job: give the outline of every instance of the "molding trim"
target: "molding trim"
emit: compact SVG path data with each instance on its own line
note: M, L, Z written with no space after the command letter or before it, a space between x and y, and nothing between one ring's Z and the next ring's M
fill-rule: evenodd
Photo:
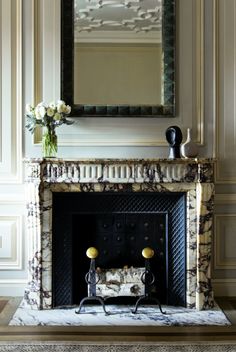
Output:
M218 122L219 102L218 98L219 96L219 79L217 71L218 71L219 63L218 53L219 49L218 47L219 45L218 41L219 35L219 11L218 0L213 0L212 6L213 8L213 77L215 84L213 84L213 128L215 128L215 134L213 130L213 157L216 158L218 145L219 136L218 135ZM216 165L215 167L215 172L216 170ZM216 175L215 178L216 180Z
M5 63L6 67L4 65L5 75L2 79L8 85L6 93L3 85L2 95L9 94L8 101L2 98L1 103L10 104L10 109L4 112L4 106L2 106L2 128L7 131L8 136L4 138L10 138L6 144L2 139L2 149L3 157L0 166L0 184L15 184L22 183L23 174L22 173L22 94L22 0L12 1L1 3L2 9L2 16L7 15L9 24L5 29L8 30L7 38L4 42L7 47L5 55L9 54L10 58L9 60L4 59L3 66ZM6 73L9 73L10 77L6 78ZM8 147L10 142L11 148ZM6 10L6 14L4 13L4 9Z
M21 285L25 285L29 282L28 281L27 279L0 279L0 287L2 286Z
M220 233L220 223L222 220L222 218L235 218L235 223L236 221L236 214L217 214L215 215L214 216L214 231L215 235L214 248L214 270L236 270L236 256L230 260L230 261L226 259L228 258L222 257L222 253L224 250L224 240L223 242L221 237L225 235Z
M93 123L95 126L91 133L79 133L79 128L77 133L70 134L67 132L59 135L59 146L66 147L89 146L138 146L163 147L167 147L164 130L171 124L176 123L175 119L158 119L160 133L156 133L157 127L153 125L153 119L132 119L131 124L135 124L136 131L131 135L127 135L127 120L121 119L119 123L125 125L125 130L121 129L120 133L114 136L113 131L117 130L118 119L110 119L108 123L106 118L105 132L98 126L97 119L87 119L94 122L86 122L81 118L77 119L79 124L81 124L81 131L86 130L88 125L90 129ZM204 0L193 1L193 5L196 25L196 33L194 33L196 40L196 45L193 49L196 54L194 58L196 69L194 75L196 78L196 85L194 90L196 103L196 111L193 112L193 127L196 132L196 142L202 146L204 142ZM44 94L43 87L41 67L40 43L40 34L43 34L40 30L40 18L39 0L35 0L34 5L34 16L35 20L34 27L34 55L35 59L34 82L34 96L35 104L42 100ZM42 138L42 133L39 127L34 134L33 141L33 146L40 146ZM53 27L56 32L60 31L58 20L52 19ZM58 14L59 1L53 0L54 12ZM52 59L55 63L55 67L59 67L56 56L52 56ZM147 123L150 123L150 129L146 128ZM177 10L180 8L178 3ZM182 119L179 123L183 123ZM146 130L144 135L144 128ZM102 117L100 120L104 120Z
M74 16L75 22L75 32L82 35L88 31L93 33L88 37L99 36L95 29L99 28L99 32L105 32L111 30L111 34L115 34L111 27L116 26L120 28L122 24L129 27L131 34L135 38L140 36L144 31L150 33L152 35L160 34L162 22L161 23L162 15L162 5L161 1L154 4L154 3L147 7L140 1L131 0L127 9L127 4L120 1L106 3L108 1L100 0L99 5L103 8L107 7L111 8L109 19L100 12L96 4L92 3L87 4L85 3L82 8L75 4ZM144 15L148 15L144 25L142 21ZM152 28L156 29L155 33L151 32ZM116 15L111 11L116 9ZM138 34L136 29L136 28L138 28ZM79 34L79 39L81 38Z
M75 36L75 43L103 43L131 43L144 44L148 43L155 44L161 43L161 33L156 31L154 33L150 31L148 36L143 32L139 32L134 34L127 31L108 31L102 30L100 31L94 31L92 37L91 34L85 31L78 34L80 35Z
M27 279L0 279L0 291L2 296L15 296L13 297L19 296L23 296L24 294L24 290L27 285L28 281Z
M22 242L23 238L22 230L23 216L18 216L20 215L15 216L11 215L9 216L3 215L5 216L0 216L0 229L2 222L4 225L4 222L8 222L9 226L10 234L10 238L6 240L9 245L11 247L6 250L11 252L7 255L8 256L2 258L0 255L0 270L22 270L23 260L23 252L22 248L23 246ZM5 249L1 245L0 249ZM11 228L9 223L13 223L12 224ZM3 236L0 236L0 241L2 237Z
M15 199L14 200L11 194L11 198L5 199L7 198L0 198L0 206L11 205L23 205L23 207L26 203L25 199L19 199L21 198Z
M34 89L34 105L38 104L42 99L42 93L41 95L42 89L42 75L40 61L40 56L41 58L40 51L41 51L40 44L40 17L39 19L40 13L39 0L35 0L32 4L33 16L33 29L34 33L33 40L33 49L34 47L33 55L33 59L34 67L33 71L34 83L33 85Z
M236 279L212 279L212 283L214 295L217 296L230 296L228 297L236 296Z
M215 203L216 205L227 204L236 204L236 194L216 194L215 197Z
M33 28L34 33L33 38L33 67L34 67L33 71L33 75L34 83L33 81L34 93L34 103L35 107L41 100L42 102L42 75L40 61L41 56L40 53L40 17L40 13L39 0L35 0L32 4L32 8ZM32 140L33 144L38 143L39 140L41 144L42 136L42 132L41 128L36 128L34 135L32 136Z
M204 142L204 122L205 124L204 117L204 0L199 0L195 2L196 10L196 104L197 112L196 110L197 118L197 125L196 129L197 133L197 137L196 142L203 146Z

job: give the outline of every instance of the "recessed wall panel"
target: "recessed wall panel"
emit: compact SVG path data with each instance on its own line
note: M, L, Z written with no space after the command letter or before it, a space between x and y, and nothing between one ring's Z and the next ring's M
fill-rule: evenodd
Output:
M18 270L22 268L22 260L23 262L22 253L22 218L19 216L0 216L0 270Z
M236 246L236 214L225 214L221 215L216 215L215 218L215 269L236 269L236 254L235 250Z
M21 132L22 120L21 99L22 101L21 76L21 1L5 0L0 0L0 25L1 29L0 40L0 111L0 183L17 183L21 181L21 175L22 137Z
M236 97L236 32L235 28L236 18L236 3L234 0L220 1L217 0L218 12L218 24L216 40L218 49L216 53L217 59L217 94L216 98L217 108L217 127L216 142L217 152L216 181L220 183L236 183L236 103L235 105Z

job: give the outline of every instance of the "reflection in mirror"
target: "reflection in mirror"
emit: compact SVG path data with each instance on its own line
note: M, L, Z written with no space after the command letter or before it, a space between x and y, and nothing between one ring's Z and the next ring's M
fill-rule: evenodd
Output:
M62 84L61 88L62 98L73 105L73 116L149 116L153 117L174 116L175 106L175 71L175 0L62 0L62 57L61 68Z
M126 1L120 0L100 0L99 3L95 0L88 1L84 0L75 0L74 45L74 99L75 103L102 105L110 104L117 105L150 105L161 104L161 59L162 55L161 38L162 27L161 22L162 11L161 6L161 0L146 0L139 3L135 0Z

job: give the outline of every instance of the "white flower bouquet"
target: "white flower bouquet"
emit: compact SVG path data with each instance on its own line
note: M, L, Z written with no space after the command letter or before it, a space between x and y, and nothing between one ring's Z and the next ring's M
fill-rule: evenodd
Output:
M67 117L71 111L71 107L61 100L60 100L55 103L51 102L50 104L46 104L43 102L39 103L35 108L29 104L26 105L26 128L33 134L37 125L43 127L44 131L42 140L43 156L46 157L55 157L57 152L57 137L55 131L55 129L63 124L70 125L74 123L73 121L67 119Z
M65 101L60 100L56 103L52 102L48 105L43 102L39 103L35 108L29 104L26 105L26 128L32 133L34 132L37 125L49 128L53 130L63 124L67 124L68 125L73 124L73 121L67 120L67 116L71 113L71 107L65 104Z

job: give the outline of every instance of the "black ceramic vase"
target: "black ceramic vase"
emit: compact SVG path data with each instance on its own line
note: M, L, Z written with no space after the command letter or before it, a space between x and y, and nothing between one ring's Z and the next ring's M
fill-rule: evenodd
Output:
M177 126L171 126L167 128L166 133L166 139L169 144L170 149L168 158L171 159L181 158L180 151L180 147L182 140L182 134L181 129Z

